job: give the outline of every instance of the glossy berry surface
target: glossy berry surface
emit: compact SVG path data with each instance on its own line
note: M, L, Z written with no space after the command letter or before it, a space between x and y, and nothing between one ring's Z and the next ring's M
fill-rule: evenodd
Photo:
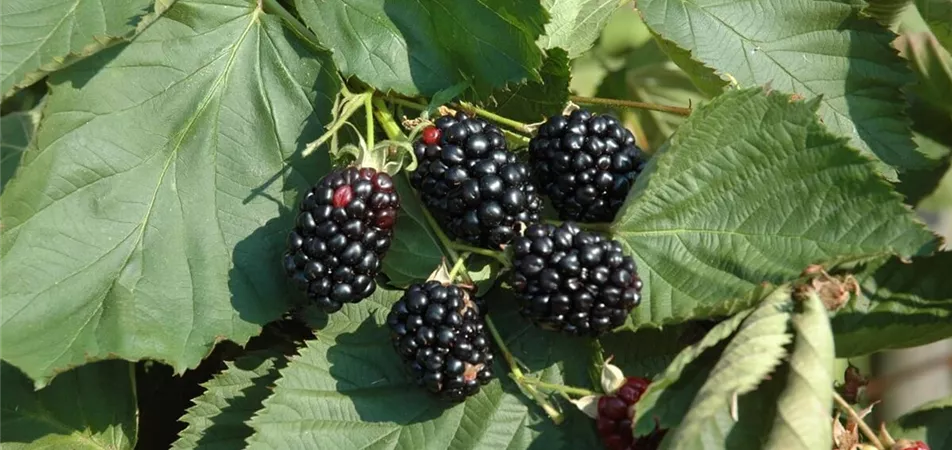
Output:
M520 161L509 151L501 130L481 119L460 112L453 116L445 115L435 120L435 125L424 129L422 138L414 142L414 151L419 165L410 177L412 186L419 191L422 201L450 237L477 246L496 248L511 241L519 232L521 223L527 224L538 221L543 202L533 183L528 165Z
M614 116L593 114L586 110L577 110L566 116L560 115L552 116L541 126L529 145L530 163L541 192L549 198L562 220L572 220L584 222L611 222L625 200L638 174L643 170L647 157L636 144L633 134L623 126Z
M640 304L642 283L637 273L634 259L624 254L619 243L590 232L581 230L576 223L566 222L558 227L550 224L535 224L528 227L522 236L512 241L514 270L512 285L520 304L522 314L543 329L559 331L574 335L594 337L622 325L633 308Z
M411 285L400 299L392 307L387 319L392 345L404 362L416 383L438 397L454 402L459 402L476 393L493 378L492 365L494 357L489 346L490 341L479 308L459 286L445 285L437 281L428 281Z
M627 377L624 385L612 394L603 396L598 399L596 425L597 431L605 448L609 450L652 450L657 449L664 435L663 431L657 430L646 436L635 439L632 432L632 421L634 413L633 405L637 402L644 393L650 383L649 379L638 377Z
M295 285L304 292L309 300L327 312L336 312L346 303L355 303L371 295L376 289L375 277L379 273L383 259L392 242L392 231L400 201L390 175L367 168L348 168L330 172L306 193L300 203L295 226L288 236L286 251L283 258L285 271Z

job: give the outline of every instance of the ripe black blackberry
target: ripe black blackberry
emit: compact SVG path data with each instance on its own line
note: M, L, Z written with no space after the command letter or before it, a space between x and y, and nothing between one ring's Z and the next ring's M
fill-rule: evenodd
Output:
M580 229L577 224L567 222L557 227L550 224L535 224L528 227L522 237L513 240L514 270L512 284L521 308L521 314L542 328L577 335L597 336L623 324L630 311L640 303L642 282L637 273L634 260L623 253L619 243Z
M384 257L392 242L392 230L400 203L391 178L387 173L368 168L350 168L331 171L305 194L300 204L296 225L289 234L284 259L285 270L296 286L319 307L328 312L336 312L346 303L356 303L371 295L376 289L375 277L379 272Z
M532 181L528 166L509 151L504 136L499 128L479 118L472 118L459 111L455 116L445 115L436 120L434 126L428 127L413 145L419 167L411 174L411 185L420 192L422 201L450 237L476 246L496 248L511 241L519 232L520 222L528 224L539 220L542 201Z
M567 116L561 115L552 116L541 126L529 145L531 167L542 193L548 196L561 219L588 222L611 222L625 200L638 174L643 170L647 157L637 145L631 132L623 127L616 118L610 115L597 115L585 110L576 110Z
M458 286L444 284L434 279L426 282L411 285L400 300L394 303L387 319L391 334L392 344L411 372L416 383L439 397L455 402L461 401L479 391L481 386L487 384L493 376L492 368L493 356L483 320L477 305L470 301L468 294Z

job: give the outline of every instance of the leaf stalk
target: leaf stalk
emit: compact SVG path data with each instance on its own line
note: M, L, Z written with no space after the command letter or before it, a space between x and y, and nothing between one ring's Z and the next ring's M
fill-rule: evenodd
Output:
M597 105L646 110L656 111L685 116L690 116L692 109L688 108L664 105L642 102L594 97L574 96L570 96L570 100L574 103L592 105Z

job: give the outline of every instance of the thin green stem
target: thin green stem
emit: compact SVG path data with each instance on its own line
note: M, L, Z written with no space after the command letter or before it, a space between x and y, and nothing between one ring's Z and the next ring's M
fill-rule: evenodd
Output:
M503 354L503 356L517 380L521 382L525 377L512 354L509 350L503 339L491 318L487 314L486 321L486 325Z
M405 136L385 103L379 98L374 97L371 101L375 107L374 113L378 121L383 128L389 139L396 141L403 140Z
M387 97L387 100L394 104L399 105L421 111L425 111L427 109L427 105L409 100L397 97Z
M635 109L649 110L669 113L684 116L688 116L692 113L690 108L662 105L650 103L624 100L613 99L593 97L575 96L571 96L570 100L575 103L593 105L599 105Z
M863 434L873 446L880 450L884 450L885 448L874 432L865 421L861 418L859 416L849 403L836 392L834 390L834 401L840 410L845 413L856 423Z
M527 124L504 117L478 107L468 102L459 102L458 106L462 109L470 111L475 114L486 118L502 125L504 125L526 134L532 134L534 128Z
M277 16L287 23L293 32L303 39L309 41L314 45L323 48L320 44L319 39L303 24L292 14L288 11L276 0L263 0L263 10L268 13L273 14Z
M448 244L455 250L468 252L485 256L492 258L501 263L504 267L508 268L512 266L511 262L504 256L503 252L495 251L487 249L476 247L453 241Z
M459 274L460 270L464 269L466 261L470 255L469 253L465 253L457 259L449 274L449 279L450 283L454 282L455 278Z
M529 377L521 379L524 383L544 389L569 395L583 396L598 395L598 393L587 389L576 387L547 383L537 379Z
M374 115L374 109L372 104L373 96L369 95L364 99L364 104L366 115L366 129L367 149L373 149L375 144Z

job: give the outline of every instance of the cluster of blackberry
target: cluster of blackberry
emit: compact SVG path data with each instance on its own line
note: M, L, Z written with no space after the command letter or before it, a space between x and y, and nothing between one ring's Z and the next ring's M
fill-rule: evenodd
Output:
M657 430L646 436L637 439L633 437L632 428L632 420L635 412L633 407L648 388L650 380L640 377L627 377L624 384L616 391L610 394L599 397L597 407L596 429L606 449L611 450L649 450L658 448L665 434L665 430Z

